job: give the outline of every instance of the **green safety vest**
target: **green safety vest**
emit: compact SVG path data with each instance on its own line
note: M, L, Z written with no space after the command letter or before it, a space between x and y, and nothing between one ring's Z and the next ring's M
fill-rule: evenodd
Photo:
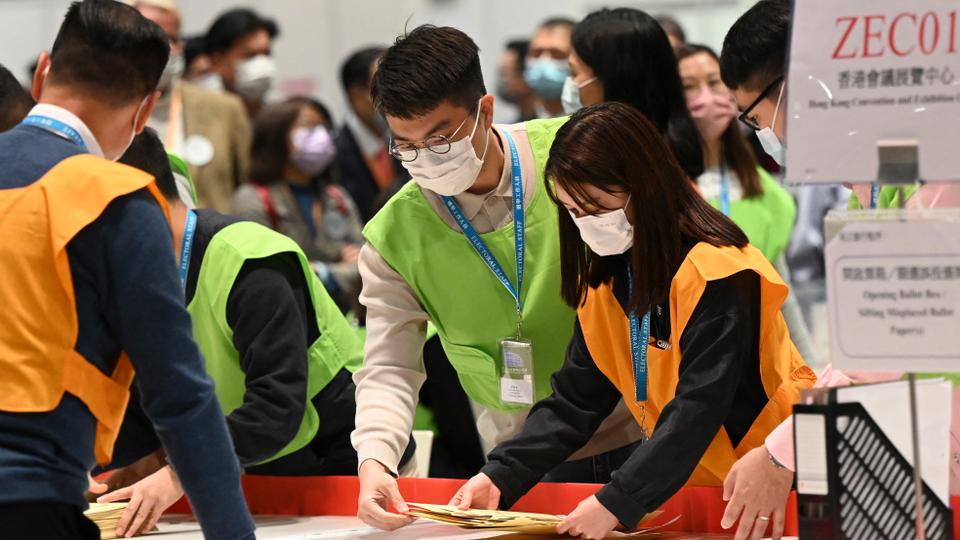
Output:
M907 202L919 189L919 184L914 184L902 186L892 185L882 186L879 194L878 209L904 208ZM855 194L849 198L848 205L848 210L859 210L867 208L869 201L867 201L867 206L863 205Z
M785 252L791 238L796 217L796 206L793 197L763 169L757 168L762 191L761 195L750 198L744 198L730 203L730 217L746 234L751 245L760 250L769 261L774 262ZM708 199L709 204L720 210L720 199Z
M194 336L205 359L207 371L214 382L218 399L225 415L242 406L246 389L245 378L233 340L233 332L227 321L227 302L235 280L246 261L265 258L282 253L294 253L299 260L310 294L320 336L307 350L307 401L304 416L297 434L281 451L263 462L271 461L305 447L317 434L319 423L318 414L311 401L344 367L353 373L362 363L362 346L355 331L343 316L312 270L304 253L292 240L261 225L250 222L239 222L227 226L213 236L203 257L195 294L187 308L192 317Z
M504 411L526 410L525 406L503 403L500 398L502 363L499 341L514 336L516 331L516 305L513 298L474 250L467 238L442 220L413 181L406 184L365 227L364 236L390 266L400 274L411 288L436 327L445 351L467 394L475 401L489 408ZM536 190L526 210L526 238L525 271L521 296L523 307L523 333L533 344L535 401L550 395L549 377L561 368L574 325L575 312L562 301L560 293L560 254L557 207L549 200L543 183L544 167L556 132L566 119L527 121L526 128L537 166ZM514 240L514 226L513 221L502 228L480 235L513 284L517 283Z

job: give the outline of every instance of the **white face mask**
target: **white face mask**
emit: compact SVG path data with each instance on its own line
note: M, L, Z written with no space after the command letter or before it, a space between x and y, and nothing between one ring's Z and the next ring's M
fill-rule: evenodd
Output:
M438 154L425 148L419 149L417 157L412 161L401 161L403 165L411 175L414 181L421 187L443 196L454 196L463 193L473 185L482 167L489 143L489 130L485 130L487 134L482 156L478 157L472 143L473 138L479 126L481 116L478 108L477 120L469 136L452 143L449 151L443 154ZM455 136L463 126L462 123L451 137ZM404 152L411 158L413 150Z
M267 93L272 87L276 78L276 65L272 57L262 54L241 61L237 64L235 70L235 92L249 101L257 102L263 100Z
M142 100L134 117L133 118L133 125L129 139L123 148L119 152L114 155L104 155L104 158L111 161L116 161L120 159L132 143L136 135L136 125L145 105L150 96L148 95Z
M583 241L587 244L594 253L601 256L619 255L631 248L633 243L633 227L628 220L625 209L630 200L628 196L624 208L599 215L586 215L582 217L576 217L573 213L568 211L579 230Z
M579 84L574 81L573 77L568 76L565 81L561 95L561 100L563 108L565 114L570 115L582 108L582 103L580 95L580 90L596 81L596 77L591 78Z
M764 150L776 163L782 167L785 163L785 153L786 149L777 136L773 128L776 123L781 102L786 83L784 81L780 91L775 109L771 126L759 130L756 134L759 141Z
M179 80L183 73L185 64L183 53L178 53L170 55L167 63L162 73L158 84L157 89L161 91L165 91L169 89L176 80Z

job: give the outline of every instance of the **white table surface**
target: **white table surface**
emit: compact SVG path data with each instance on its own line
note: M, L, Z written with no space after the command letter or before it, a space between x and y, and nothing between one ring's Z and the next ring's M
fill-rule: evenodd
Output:
M483 539L499 537L506 539L547 539L542 535L538 537L515 535L507 533L466 531L452 526L420 521L396 531L388 532L370 528L354 517L326 516L294 517L290 516L256 516L257 539L288 540L416 540L422 539L445 540ZM203 540L198 523L191 516L167 516L160 521L159 531L144 537L159 540ZM730 539L732 535L664 533L661 538L693 540L709 540Z

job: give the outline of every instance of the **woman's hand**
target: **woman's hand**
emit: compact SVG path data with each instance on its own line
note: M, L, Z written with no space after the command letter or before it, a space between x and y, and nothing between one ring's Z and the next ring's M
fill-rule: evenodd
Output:
M163 512L183 496L184 492L176 475L172 468L168 465L133 485L118 490L98 498L98 502L103 503L120 501L129 499L130 503L119 520L116 533L118 537L130 537L139 535L153 530Z
M473 508L486 509L496 509L499 505L501 494L500 490L495 486L490 478L485 474L479 473L462 486L450 501L448 505L456 506L462 510Z
M599 502L595 495L580 502L576 509L570 514L558 525L557 530L558 534L565 534L590 540L601 540L607 537L619 524L618 518Z

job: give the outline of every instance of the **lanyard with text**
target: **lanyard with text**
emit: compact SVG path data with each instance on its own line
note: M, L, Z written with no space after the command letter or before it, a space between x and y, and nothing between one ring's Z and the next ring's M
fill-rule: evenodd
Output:
M871 184L870 209L877 209L879 204L880 192L881 188L879 182L875 182Z
M38 115L29 115L21 123L25 125L36 126L62 136L70 140L82 148L87 149L82 137L77 130L65 123L49 117Z
M721 163L720 170L720 204L722 213L726 216L730 216L730 195L729 182L727 177L725 165Z
M514 217L516 266L517 274L517 284L515 288L499 263L452 197L443 195L442 199L454 219L477 253L515 300L517 312L517 338L521 338L522 328L522 310L521 295L524 267L525 241L525 219L522 172L519 161L519 156L515 143L510 135L504 131L503 133L510 146L513 190L512 198Z
M179 268L182 285L186 287L186 281L189 268L192 250L193 240L197 222L197 218L196 213L192 210L188 210L187 213L185 227L182 240L181 254Z
M647 401L647 353L650 331L650 311L648 310L641 319L637 317L636 311L632 311L629 316L631 349L635 379L635 396L637 404ZM628 287L628 304L632 296L633 288L632 265L628 265L627 269Z

